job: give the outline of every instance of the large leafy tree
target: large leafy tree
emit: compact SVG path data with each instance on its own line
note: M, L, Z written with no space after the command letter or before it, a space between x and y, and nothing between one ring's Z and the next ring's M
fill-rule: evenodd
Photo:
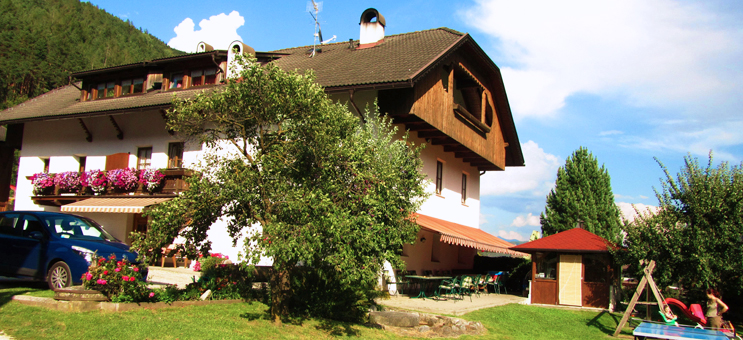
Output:
M625 263L637 263L641 260L655 260L657 265L654 277L661 285L680 284L694 297L702 298L705 288L715 287L728 293L743 294L743 253L743 242L743 165L730 167L725 161L713 167L713 158L710 152L708 164L704 167L692 156L686 156L684 166L675 178L659 160L666 177L656 194L660 208L656 213L644 213L624 227L627 234L626 241L627 251L622 253Z
M617 241L620 234L620 213L618 208L615 204L608 172L603 165L599 167L598 161L586 148L580 147L566 161L565 165L558 169L556 185L547 196L545 211L541 215L541 220L543 235L547 236L576 227L580 222L583 228L600 236L610 241Z
M219 90L199 95L193 100L177 102L169 113L168 127L205 145L206 149L200 175L191 179L191 187L185 194L153 210L152 236L162 241L185 226L181 234L203 251L209 251L206 232L219 217L225 219L233 239L247 233L245 252L253 264L261 255L274 259L271 279L271 315L275 322L292 311L290 301L299 294L292 280L311 271L319 278L336 278L336 289L352 286L351 301L369 300L368 289L373 287L385 261L401 266L400 254L403 244L413 242L418 228L411 217L426 197L418 148L404 137L398 139L388 120L367 112L364 124L343 105L332 102L310 74L303 75L284 71L271 64L261 66L254 61L239 59L240 76Z

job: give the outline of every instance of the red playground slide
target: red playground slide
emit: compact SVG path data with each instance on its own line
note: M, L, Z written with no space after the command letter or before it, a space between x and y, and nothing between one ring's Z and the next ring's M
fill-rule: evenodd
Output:
M688 309L685 304L678 300L673 298L667 298L663 301L667 304L675 306L681 309L681 310L687 317L693 321L698 323L703 326L706 326L706 318L700 305L698 304L691 304Z

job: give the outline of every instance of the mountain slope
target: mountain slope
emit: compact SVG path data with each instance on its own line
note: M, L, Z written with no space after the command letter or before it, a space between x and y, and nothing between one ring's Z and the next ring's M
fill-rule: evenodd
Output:
M0 110L7 108L57 87L68 83L68 77L70 72L136 62L143 60L176 55L184 53L169 47L157 38L110 14L88 3L82 3L77 0L0 0L0 74Z

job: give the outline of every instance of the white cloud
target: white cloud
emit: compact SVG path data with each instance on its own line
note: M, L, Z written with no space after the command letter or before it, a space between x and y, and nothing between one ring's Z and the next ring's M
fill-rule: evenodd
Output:
M481 226L488 223L490 222L487 219L487 217L491 215L486 215L487 214L480 213L479 216L479 225Z
M730 89L741 84L740 78L743 68L737 61L743 49L742 31L737 28L725 29L718 21L718 15L698 4L668 0L647 1L641 0L510 1L506 0L476 0L476 6L462 13L464 20L479 30L497 39L502 45L498 49L512 66L501 68L515 117L554 115L564 104L568 96L581 93L610 97L620 95L630 105L686 108L688 113L695 115L711 114L708 109L697 113L694 108L702 109L710 105L710 98L730 101Z
M522 144L522 151L524 155L526 165L523 167L509 167L504 171L492 172L488 172L480 178L480 193L482 196L511 194L521 192L525 192L530 195L537 196L546 196L550 189L554 186L557 170L562 162L557 156L547 153L535 142L531 140Z
M525 237L519 233L514 231L510 231L500 230L498 232L498 237L499 237L503 239L508 239L522 241L527 241L529 237Z
M541 226L540 217L541 216L536 216L531 213L529 213L529 214L525 216L521 215L517 216L512 223L511 226L520 227L528 226L532 227Z
M642 204L635 204L624 202L617 202L616 204L619 208L623 218L631 222L638 216L637 212L639 211L642 214L653 213L657 212L659 208L655 206L648 205Z
M623 134L623 132L618 130L610 130L608 131L603 131L599 133L600 136L604 136L619 135Z
M237 33L237 29L245 24L245 19L237 11L233 11L228 15L222 13L215 16L211 16L208 20L204 19L199 22L200 30L194 30L195 26L194 21L190 18L185 19L173 29L177 36L169 40L168 45L173 48L188 52L195 52L197 44L202 41L213 46L216 49L227 49L229 44L234 41L243 39Z

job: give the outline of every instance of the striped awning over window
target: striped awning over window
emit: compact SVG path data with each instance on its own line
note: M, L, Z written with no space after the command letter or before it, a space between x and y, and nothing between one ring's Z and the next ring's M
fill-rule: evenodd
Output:
M91 198L65 205L61 207L61 212L91 212L114 213L141 213L145 207L167 201L173 198L167 197L164 198L150 197L135 198L133 197L115 198Z
M507 254L512 256L525 257L529 255L507 248L515 246L511 243L503 240L482 230L416 213L416 222L423 228L441 234L440 242L472 248L483 251Z

